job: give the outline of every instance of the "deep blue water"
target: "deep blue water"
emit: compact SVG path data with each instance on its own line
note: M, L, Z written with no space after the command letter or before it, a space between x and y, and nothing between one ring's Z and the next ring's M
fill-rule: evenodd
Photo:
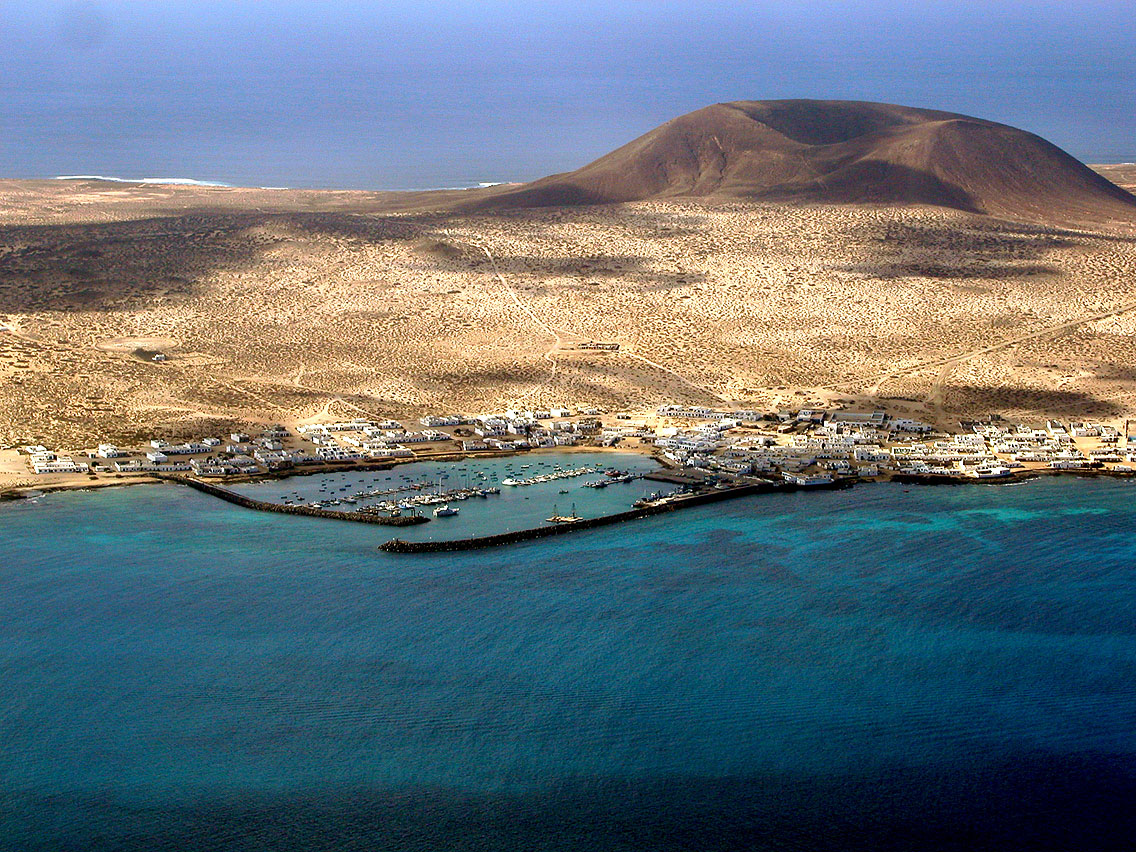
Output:
M1006 487L911 488L876 486L842 492L763 496L487 552L407 557L377 552L389 529L244 511L182 487L162 486L55 495L0 506L0 843L4 850L301 850L1130 849L1136 816L1136 486L1062 478Z
M650 0L580 0L547 4L512 0L385 0L276 0L266 3L214 0L4 0L0 9L0 178L91 174L129 178L192 178L240 185L388 189L470 186L483 181L522 181L579 167L673 117L713 103L740 99L847 98L943 109L1000 121L1040 134L1087 162L1136 161L1136 5L1126 0L1011 0L911 2L872 0L803 3L798 0Z

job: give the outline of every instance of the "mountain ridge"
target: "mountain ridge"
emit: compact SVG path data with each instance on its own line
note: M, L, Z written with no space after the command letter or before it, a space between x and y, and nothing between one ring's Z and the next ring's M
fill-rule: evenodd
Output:
M1046 140L1027 131L981 118L935 110L859 101L782 100L721 102L672 119L579 169L501 190L468 205L476 210L605 204L688 197L716 200L760 200L803 203L878 204L923 204L998 216L1037 218L1116 218L1136 221L1136 198Z

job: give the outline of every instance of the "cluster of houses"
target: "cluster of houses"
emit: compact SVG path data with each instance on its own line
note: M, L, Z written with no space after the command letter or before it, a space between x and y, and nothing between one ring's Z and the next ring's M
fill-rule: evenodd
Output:
M210 436L194 442L172 443L155 437L142 451L122 449L111 443L102 443L88 455L90 462L78 462L42 447L25 447L35 473L137 473L192 472L199 476L214 477L287 469L303 465L411 458L423 451L453 451L455 442L465 451L506 451L573 445L600 432L599 411L592 409L575 410L562 406L545 410L510 410L500 414L476 416L454 415L429 415L419 419L420 430L394 420L376 421L365 419L300 426L294 434L284 426L271 426L256 436L234 432L225 439Z
M88 472L90 466L86 463L74 461L72 457L65 455L58 455L53 451L41 445L23 447L29 458L29 463L34 473L38 474L81 473Z
M1090 422L1047 422L1044 429L998 422L971 423L965 432L937 435L931 425L910 419L889 417L883 410L867 413L809 410L772 414L664 406L656 413L662 418L707 421L688 427L656 428L655 444L664 457L679 465L732 475L774 475L799 484L826 482L837 476L876 477L886 472L925 476L971 477L980 479L1005 477L1022 468L1081 469L1109 466L1118 471L1132 471L1136 458L1136 447L1113 426Z
M631 416L621 413L604 425L596 409L513 410L478 416L435 414L422 417L416 424L364 419L300 426L294 434L282 425L269 427L256 436L238 433L177 444L155 438L142 451L127 451L106 442L88 454L90 461L78 461L39 446L25 448L35 473L105 473L190 472L207 478L288 469L296 466L407 458L454 451L457 444L464 452L510 451L586 443L610 446L626 442L654 445L660 456L679 466L727 476L769 476L805 485L831 481L837 477L873 478L886 473L932 476L1003 477L1020 468L1074 469L1109 466L1120 471L1136 469L1136 444L1114 427L1094 422L1048 422L1041 428L996 421L966 424L962 432L951 434L936 432L931 425L912 419L891 417L882 411L858 412L812 409L772 412L664 405L655 412L654 422L629 423Z
M317 446L316 453L324 461L343 461L408 457L415 455L412 446L457 441L463 451L511 451L542 447L568 446L577 443L580 437L599 432L598 410L591 412L595 419L580 416L570 408L562 407L548 410L525 411L511 410L498 414L476 416L454 415L427 415L418 421L422 429L409 429L397 421L378 421L360 420L299 427L298 433Z
M162 439L154 439L149 442L149 448L137 453L121 449L113 444L100 444L95 452L90 454L92 459L105 460L110 464L96 462L94 471L127 473L192 471L201 475L227 475L257 471L261 467L270 470L292 466L301 454L284 450L283 439L290 437L290 432L282 426L266 428L258 439L242 433L230 433L227 441L216 437L205 437L199 441L174 444Z
M1057 421L1048 421L1043 430L1020 425L1011 427L988 424L975 427L977 433L983 435L991 451L1020 463L1031 462L1043 463L1054 469L1077 469L1102 464L1111 464L1122 470L1130 470L1129 463L1136 462L1136 447L1129 451L1129 439L1112 426L1090 422L1076 421L1067 426ZM1076 439L1089 439L1098 445L1085 451L1077 448Z

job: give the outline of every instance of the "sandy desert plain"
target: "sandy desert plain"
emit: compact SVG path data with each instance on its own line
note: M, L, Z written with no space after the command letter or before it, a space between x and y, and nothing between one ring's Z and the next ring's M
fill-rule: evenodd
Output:
M105 440L130 446L156 436L178 441L268 422L290 424L365 415L377 418L568 404L637 413L671 402L768 409L840 405L917 417L944 426L995 413L1024 421L1052 416L1123 420L1136 408L1136 201L1036 136L979 120L891 106L837 102L737 102L683 116L577 172L523 186L433 193L384 193L127 184L89 180L0 181L0 446L36 443L75 451ZM810 198L748 198L712 193L596 204L591 191L639 174L633 191L654 191L657 174L693 188L784 176L785 150L836 176L809 179ZM1044 179L1018 199L1021 216L964 210L981 174L988 210L1006 187ZM838 183L887 195L897 176L915 201L841 199ZM836 154L867 138L871 157L892 157L883 182L862 152L850 173ZM1136 165L1096 167L1119 186L1136 186ZM1068 188L1064 203L1045 210L1046 192ZM542 202L519 209L507 201L536 192ZM902 159L921 144L926 152L915 170ZM588 341L618 343L618 351L580 349Z
M3 181L0 190L0 443L84 447L99 438L127 443L157 434L171 439L217 433L238 424L453 411L486 412L518 405L592 404L611 410L653 408L662 402L734 403L760 408L844 402L879 406L944 423L978 415L1127 417L1136 407L1136 236L1123 230L1016 223L936 208L674 201L462 215L396 210L383 194ZM575 349L582 340L619 342L617 353Z

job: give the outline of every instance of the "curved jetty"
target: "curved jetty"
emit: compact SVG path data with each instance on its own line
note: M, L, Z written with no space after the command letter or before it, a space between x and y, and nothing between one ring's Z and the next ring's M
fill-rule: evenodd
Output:
M795 485L769 482L737 486L671 498L661 502L610 515L578 520L572 523L558 523L547 526L471 538L414 542L394 539L383 544L379 549L393 553L447 552L487 548L620 523L646 517L760 493L797 491L799 487ZM837 481L822 487L827 488L846 487L846 483Z
M185 477L169 477L170 481L178 482L194 489L242 507L262 511L388 526L410 526L428 522L430 518L420 515L404 515L393 517L366 512L344 512L298 505L282 504L258 500L211 483Z

